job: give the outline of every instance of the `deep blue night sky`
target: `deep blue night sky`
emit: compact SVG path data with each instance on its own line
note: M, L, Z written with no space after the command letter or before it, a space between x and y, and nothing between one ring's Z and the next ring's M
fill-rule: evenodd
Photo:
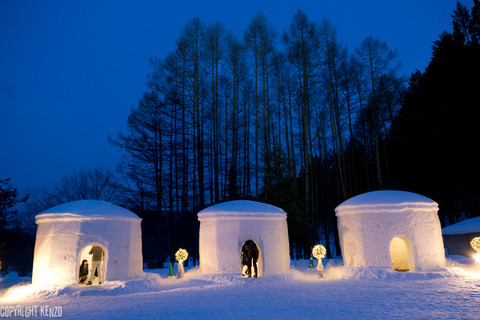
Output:
M456 4L456 0L371 0L367 1L347 0L281 1L159 1L124 1L120 0L84 1L46 1L0 0L0 179L11 177L11 184L23 193L41 187L50 188L63 177L79 170L88 170L100 166L111 169L116 166L120 154L107 140L108 135L116 136L118 132L126 129L126 121L132 106L137 104L145 87L146 74L150 72L149 57L163 57L175 47L175 40L186 23L195 15L205 22L219 21L240 36L257 11L262 10L280 33L287 28L297 9L302 9L310 19L318 22L327 17L337 29L339 37L352 50L368 35L387 43L391 49L397 49L403 65L402 73L407 76L416 70L424 71L431 56L431 47L442 31L451 31L451 16ZM461 2L471 9L473 1L465 0Z

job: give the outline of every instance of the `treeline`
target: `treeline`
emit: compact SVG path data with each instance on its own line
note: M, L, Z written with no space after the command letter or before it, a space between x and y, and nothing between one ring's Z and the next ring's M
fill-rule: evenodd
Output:
M309 20L306 13L300 10L295 13L288 29L279 34L263 13L259 12L246 27L242 36L234 34L218 23L205 23L199 18L192 19L179 34L175 49L166 56L152 59L152 71L148 77L148 89L128 119L128 131L111 140L123 151L121 171L132 187L129 191L136 210L162 216L166 222L172 249L180 246L189 238L195 241L190 247L196 255L197 239L196 213L204 207L226 200L252 199L277 205L287 211L292 258L307 258L313 245L319 241L326 243L328 257L340 254L334 208L344 200L366 191L391 188L417 192L429 196L441 205L440 217L443 225L478 215L478 170L475 165L473 137L478 136L471 112L478 100L475 93L479 86L478 49L480 4L475 0L471 13L459 2L453 14L453 34L444 32L434 44L432 59L425 73L415 72L407 90L399 73L400 64L396 51L380 40L368 37L350 53L338 37L334 26L326 19L319 22Z
M352 51L338 38L335 27L327 20L312 21L300 10L295 13L287 30L278 33L262 12L254 16L241 35L234 34L218 23L206 23L197 18L192 19L179 34L174 49L166 56L152 59L152 71L148 76L148 88L128 118L128 130L109 139L123 152L117 174L101 168L73 174L60 182L53 191L31 196L27 206L30 216L57 204L78 199L94 199L107 200L130 209L142 217L143 255L148 268L159 267L181 247L186 248L195 261L198 257L198 223L196 214L204 207L227 200L252 199L277 205L288 213L289 238L292 258L308 258L313 245L320 242L326 245L328 257L341 255L336 227L335 207L348 198L370 190L395 189L417 192L433 199L440 204L440 220L444 226L479 214L478 204L480 173L477 166L475 109L478 105L478 89L480 85L479 47L480 27L480 3L476 0L470 11L458 2L453 14L453 33L443 32L433 46L432 58L425 72L414 72L406 89L406 80L399 75L400 65L396 51L380 40L368 37Z
M342 200L370 189L380 189L388 185L381 143L389 133L392 122L400 107L405 92L404 81L398 74L400 65L396 52L379 40L368 37L351 53L339 39L335 27L326 19L319 23L308 19L307 14L299 10L294 15L288 29L279 34L261 11L254 16L241 37L227 30L220 23L205 23L199 18L192 19L178 35L175 49L166 56L152 59L152 71L148 78L148 89L128 119L128 131L111 140L123 151L121 172L128 180L130 198L139 212L153 212L167 217L171 226L205 207L222 201L238 199L252 199L277 205L287 211L292 252L292 257L309 257L312 245L321 239L338 254L338 241L329 242L337 237L334 209Z

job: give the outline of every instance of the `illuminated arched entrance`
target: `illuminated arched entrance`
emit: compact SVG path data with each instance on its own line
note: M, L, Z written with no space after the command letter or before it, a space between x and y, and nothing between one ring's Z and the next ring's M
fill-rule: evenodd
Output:
M406 237L402 236L396 236L391 240L390 245L390 254L392 262L392 266L395 271L405 272L410 271L414 271L415 269L412 252L410 240Z
M258 258L256 262L258 274L257 277L262 277L263 275L263 262L262 251L259 245L255 242L251 240L246 240L242 245L241 249L240 256L242 267L242 275L245 275L246 264L247 262L245 258L245 249L249 242L253 243L253 244L258 251ZM253 265L251 269L252 271L252 276L254 276L254 269Z
M85 246L80 251L78 255L77 274L79 277L80 273L80 269L82 264L85 259L88 264L88 269L89 275L92 271L92 254L89 253L93 246L97 246L101 248L103 252L103 258L101 266L101 271L103 275L103 281L105 281L106 275L106 270L107 252L105 248L101 245L96 243ZM92 284L97 286L99 283L99 277L93 277ZM79 283L80 281L80 276L77 283L86 285L87 281L83 283Z

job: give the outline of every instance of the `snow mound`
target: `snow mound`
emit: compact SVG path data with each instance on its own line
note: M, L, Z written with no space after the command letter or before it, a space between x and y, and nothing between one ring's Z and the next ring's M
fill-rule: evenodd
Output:
M160 275L146 273L144 276L125 281L108 281L100 286L96 285L88 286L59 286L41 287L23 282L15 285L7 289L0 293L0 301L8 302L19 299L38 300L46 300L63 296L73 297L88 296L102 296L107 295L112 296L136 293L142 293L156 291L160 288L162 282Z
M388 268L354 265L356 266L344 266L332 267L325 270L324 275L325 278L334 280L343 279L369 280L382 279L393 279L416 280L425 280L452 276L452 272L446 269L439 269L426 272L398 272Z
M343 280L405 280L410 281L425 280L448 277L468 276L470 272L464 272L466 266L473 272L480 268L475 266L469 267L467 263L471 263L465 261L458 263L452 261L448 268L442 268L427 270L423 272L398 272L390 268L355 265L343 265L342 260L337 259L327 260L321 278L315 268L306 268L301 265L298 269L292 266L292 271L290 275L290 280L295 280L311 282L312 281Z
M476 263L474 259L461 256L451 256L447 260L446 268L440 268L425 270L421 272L398 272L389 268L365 266L358 265L348 266L343 265L340 260L330 260L327 264L323 276L324 279L337 280L346 280L350 279L357 280L394 280L417 281L428 280L440 278L455 278L459 277L466 278L478 278L480 274L480 264Z

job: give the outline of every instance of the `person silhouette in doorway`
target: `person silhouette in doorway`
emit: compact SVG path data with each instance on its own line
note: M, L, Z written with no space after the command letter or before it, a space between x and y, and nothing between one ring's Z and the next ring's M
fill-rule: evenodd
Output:
M92 256L92 267L88 277L88 280L87 285L92 285L93 276L97 271L98 278L101 285L103 281L102 264L104 254L102 248L94 245L89 252Z
M87 260L83 260L81 266L80 264L79 277L79 284L84 284L87 279L88 275L88 264Z
M248 277L252 277L252 270L253 272L253 276L258 278L258 270L257 263L259 255L259 253L256 243L251 240L247 240L242 247L242 263L245 263L247 267L246 272L245 272ZM253 270L252 269L252 264L253 266Z

